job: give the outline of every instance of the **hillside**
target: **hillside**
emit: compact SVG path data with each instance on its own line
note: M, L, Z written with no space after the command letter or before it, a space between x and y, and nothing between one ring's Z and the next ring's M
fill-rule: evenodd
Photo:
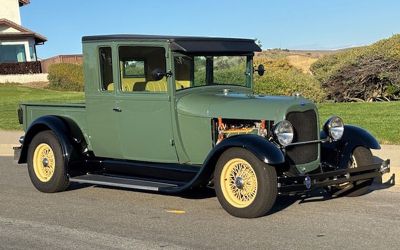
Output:
M264 76L260 77L256 74L255 79L255 90L257 94L278 95L292 95L295 93L300 93L304 96L317 102L321 102L325 99L325 95L319 83L314 77L309 70L310 65L324 55L320 52L302 52L274 49L276 50L269 50L258 53L253 60L255 65L263 64L266 68L266 72Z
M400 33L387 39L381 40L371 45L360 47L338 50L326 51L274 49L270 49L256 54L255 59L255 64L262 63L267 66L267 75L268 81L273 81L281 84L274 84L263 80L259 88L264 90L260 92L271 91L275 94L285 94L290 93L295 89L299 89L299 92L314 100L332 100L336 102L361 101L379 101L400 100ZM325 94L318 93L317 96L311 95L313 90L321 91ZM292 81L296 85L295 87L284 81ZM306 81L308 84L300 83L300 81ZM304 91L301 89L307 87Z
M327 94L327 98L338 102L349 101L367 101L400 100L400 33L387 39L381 40L371 45L357 48L350 49L333 54L325 56L313 63L310 69L315 77L321 84Z
M311 74L310 68L312 64L322 57L336 53L338 51L328 50L298 50L276 49L269 49L258 53L255 55L259 59L263 58L273 60L283 59L287 60L290 65L300 70L304 73Z

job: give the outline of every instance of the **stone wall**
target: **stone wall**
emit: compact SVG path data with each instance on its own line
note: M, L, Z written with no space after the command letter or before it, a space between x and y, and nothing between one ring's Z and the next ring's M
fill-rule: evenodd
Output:
M0 75L0 83L11 83L13 82L18 83L22 83L43 82L48 82L47 76L49 75L46 73L42 73L40 74L22 74L4 75Z

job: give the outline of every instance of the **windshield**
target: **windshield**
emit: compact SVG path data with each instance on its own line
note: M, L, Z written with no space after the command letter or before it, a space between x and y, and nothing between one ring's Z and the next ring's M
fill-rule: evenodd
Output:
M179 90L208 85L235 85L247 87L251 87L251 76L252 72L251 61L251 56L213 56L199 55L201 56L176 55L174 60L175 66L176 89Z

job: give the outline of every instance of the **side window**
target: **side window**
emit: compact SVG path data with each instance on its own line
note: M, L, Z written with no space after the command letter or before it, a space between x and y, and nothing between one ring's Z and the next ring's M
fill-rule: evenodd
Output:
M191 87L192 71L193 66L192 65L193 62L191 57L185 56L177 56L174 58L175 72L175 78L176 90L179 90Z
M206 85L206 81L207 73L206 68L207 70L206 61L206 57L202 56L198 56L194 57L194 86L202 86Z
M166 68L165 49L158 47L130 46L121 46L119 49L119 64L120 70L121 92L167 92L167 80L165 76Z
M100 64L101 84L101 89L104 91L113 91L114 89L113 76L112 55L111 47L102 47L100 48L99 49Z

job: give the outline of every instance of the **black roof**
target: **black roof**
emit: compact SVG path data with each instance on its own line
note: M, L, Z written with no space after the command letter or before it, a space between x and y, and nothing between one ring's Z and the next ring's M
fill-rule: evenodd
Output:
M122 34L118 35L109 35L87 36L82 37L82 42L99 41L131 40L146 40L163 41L171 43L172 50L181 52L194 53L251 53L257 51L261 51L261 48L257 45L253 39L233 38L207 37L176 36L143 35L135 35Z

